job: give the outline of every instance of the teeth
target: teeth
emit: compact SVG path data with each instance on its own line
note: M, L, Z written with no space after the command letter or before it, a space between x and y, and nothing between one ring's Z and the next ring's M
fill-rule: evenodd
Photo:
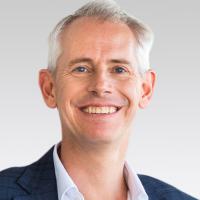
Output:
M115 107L94 107L90 106L85 108L84 107L83 111L88 113L95 114L108 114L113 113L117 111L117 108Z

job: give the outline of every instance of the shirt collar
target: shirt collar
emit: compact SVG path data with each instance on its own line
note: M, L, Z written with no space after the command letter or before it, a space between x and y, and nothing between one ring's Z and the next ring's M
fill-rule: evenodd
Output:
M81 195L77 187L67 172L67 171L62 164L60 160L58 155L57 150L60 144L61 143L59 143L54 146L53 157L54 164L55 170L56 179L57 183L58 199L61 200L62 200L62 196L66 194L67 192L70 196L70 194L75 193L80 196L82 196ZM124 170L124 174L127 185L129 189L129 196L128 200L148 200L148 197L145 191L139 178L132 168L131 168L127 162L125 162Z
M148 200L148 196L144 189L144 188L138 176L135 172L130 166L126 160L124 168L124 175L129 191L129 196L128 200Z
M74 191L74 192L79 190L71 178L62 164L58 155L57 150L60 144L59 142L58 144L54 146L53 157L54 164L55 170L56 179L57 183L58 199L61 200L63 195L68 192L70 193Z

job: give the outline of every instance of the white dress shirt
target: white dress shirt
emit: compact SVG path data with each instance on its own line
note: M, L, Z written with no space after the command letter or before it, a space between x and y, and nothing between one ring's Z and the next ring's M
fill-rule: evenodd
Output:
M56 180L57 182L58 200L84 200L83 196L78 189L78 188L71 178L62 164L60 160L58 155L57 150L60 144L59 142L58 144L54 146L53 158L55 169ZM127 162L125 162L124 171L125 178L128 188L128 199L126 200L148 200L148 197L142 185L142 184L137 175L130 167Z

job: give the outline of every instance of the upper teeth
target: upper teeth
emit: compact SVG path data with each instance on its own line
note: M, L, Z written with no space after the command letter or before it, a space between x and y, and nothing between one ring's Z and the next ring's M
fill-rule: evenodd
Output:
M94 107L90 106L85 108L84 107L83 111L89 113L100 114L98 113L103 114L113 113L117 111L117 108L115 107Z

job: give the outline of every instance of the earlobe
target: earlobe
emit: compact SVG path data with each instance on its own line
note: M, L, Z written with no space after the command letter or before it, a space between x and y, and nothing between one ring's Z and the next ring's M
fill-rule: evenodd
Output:
M39 76L39 84L43 97L44 100L47 106L51 108L55 108L56 107L56 103L55 92L54 83L51 73L46 69L42 69L41 71L40 69Z
M156 77L156 73L152 70L149 70L144 74L142 86L142 92L143 90L139 104L139 107L143 109L144 108L148 105L152 96L154 89Z

